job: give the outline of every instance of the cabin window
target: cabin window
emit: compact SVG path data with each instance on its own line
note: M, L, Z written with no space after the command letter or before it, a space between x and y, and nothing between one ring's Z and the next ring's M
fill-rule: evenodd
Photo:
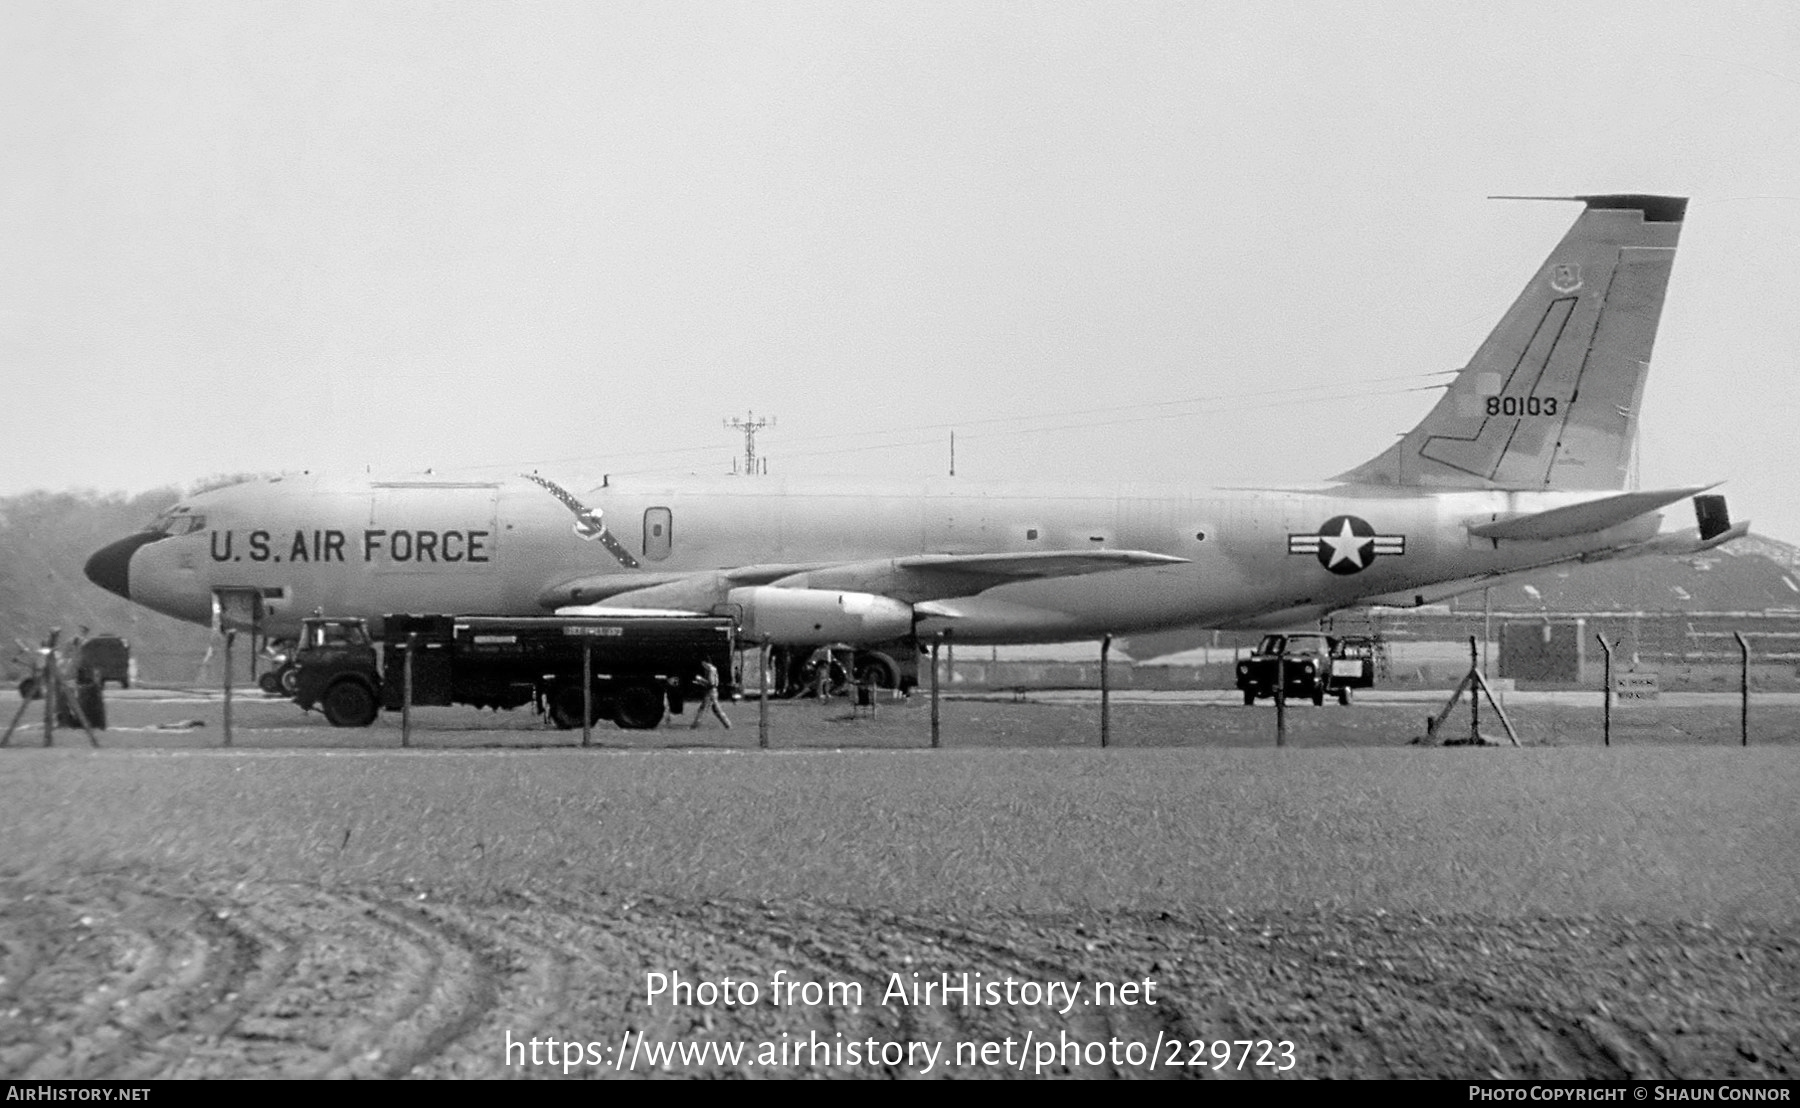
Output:
M646 510L644 517L643 542L643 554L646 559L658 561L666 559L670 555L672 544L672 511L666 507L654 507Z

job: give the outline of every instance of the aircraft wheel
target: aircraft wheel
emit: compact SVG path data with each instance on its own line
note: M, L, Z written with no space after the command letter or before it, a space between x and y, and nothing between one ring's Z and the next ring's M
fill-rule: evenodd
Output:
M18 688L21 698L28 701L38 699L40 695L39 681L34 677L27 677L20 681Z
M1352 701L1352 696L1350 688L1346 686L1339 689L1337 695L1340 706L1349 707Z
M321 707L327 720L335 727L366 727L373 723L379 712L373 693L365 686L356 680L342 680L328 688Z
M644 686L636 686L627 689L620 695L615 705L614 718L622 729L646 730L656 728L663 719L665 710L665 698L659 690Z
M886 653L872 651L857 656L855 663L855 677L857 685L888 689L897 689L900 682L899 665Z
M1243 697L1245 706L1254 706L1256 699L1256 694L1253 689L1247 688L1243 690Z
M278 673L271 671L266 671L259 676L258 681L259 688L266 694L276 696L280 694L280 681Z

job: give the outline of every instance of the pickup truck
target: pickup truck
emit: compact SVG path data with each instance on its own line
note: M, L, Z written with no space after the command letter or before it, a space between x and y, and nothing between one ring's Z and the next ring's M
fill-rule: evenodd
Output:
M1342 705L1350 705L1353 689L1373 687L1375 679L1375 641L1365 636L1334 637L1318 633L1280 633L1266 635L1248 658L1237 664L1236 683L1248 707L1259 698L1272 698L1276 695L1277 671L1281 669L1285 697L1310 699L1314 705L1323 705L1326 695L1334 695Z

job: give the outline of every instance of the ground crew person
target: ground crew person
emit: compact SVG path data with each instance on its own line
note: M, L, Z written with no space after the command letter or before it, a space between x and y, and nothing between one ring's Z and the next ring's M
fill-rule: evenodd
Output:
M700 685L703 691L702 702L696 707L694 718L689 729L697 729L701 724L705 711L709 708L727 730L732 729L732 723L719 706L717 693L719 682L719 674L715 666L708 660L703 659L700 664L700 668L696 683Z
M822 645L815 650L809 659L813 680L812 696L822 702L828 699L831 685L830 672L833 660L830 645Z

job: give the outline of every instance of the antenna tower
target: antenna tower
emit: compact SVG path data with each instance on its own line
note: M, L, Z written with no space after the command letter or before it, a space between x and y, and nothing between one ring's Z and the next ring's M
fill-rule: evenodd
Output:
M775 424L774 417L755 417L753 411L747 411L746 417L742 419L732 417L724 422L725 428L739 431L743 434L745 442L744 455L744 474L755 475L758 471L758 461L755 445L755 437L758 431ZM763 464L766 473L766 458Z

